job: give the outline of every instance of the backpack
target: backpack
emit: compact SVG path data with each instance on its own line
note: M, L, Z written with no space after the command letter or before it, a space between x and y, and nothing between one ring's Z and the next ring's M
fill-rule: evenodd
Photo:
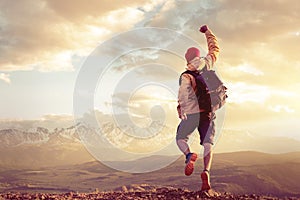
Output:
M195 92L198 100L199 108L200 110L204 110L210 112L214 112L222 107L226 102L226 98L228 97L226 93L227 92L227 88L223 85L223 83L217 75L214 70L208 70L205 68L199 71L190 71L188 70L182 73L180 77L179 84L181 84L181 76L184 74L188 74L192 75L195 79L196 85L196 90Z

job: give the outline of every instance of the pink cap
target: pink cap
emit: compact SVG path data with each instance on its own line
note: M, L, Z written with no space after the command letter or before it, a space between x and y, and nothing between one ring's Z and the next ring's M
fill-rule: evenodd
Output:
M200 51L199 49L195 47L192 47L188 49L185 54L185 57L188 63L196 57L200 57Z

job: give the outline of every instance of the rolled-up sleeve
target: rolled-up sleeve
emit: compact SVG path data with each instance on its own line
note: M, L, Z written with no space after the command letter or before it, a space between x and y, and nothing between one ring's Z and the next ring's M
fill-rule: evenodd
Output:
M205 58L206 62L206 66L209 70L210 69L212 68L214 64L217 60L218 59L220 50L218 42L216 37L209 28L205 33L205 34L207 41L208 49L208 53L206 57Z

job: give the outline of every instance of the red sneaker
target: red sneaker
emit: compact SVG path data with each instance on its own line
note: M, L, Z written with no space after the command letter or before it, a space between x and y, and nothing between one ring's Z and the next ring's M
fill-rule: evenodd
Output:
M185 170L185 174L186 176L190 176L193 173L194 169L194 164L197 158L197 154L195 153L190 153L187 157L187 158L185 162L186 163Z
M210 180L209 173L208 171L204 171L201 173L202 185L201 191L207 191L211 189Z

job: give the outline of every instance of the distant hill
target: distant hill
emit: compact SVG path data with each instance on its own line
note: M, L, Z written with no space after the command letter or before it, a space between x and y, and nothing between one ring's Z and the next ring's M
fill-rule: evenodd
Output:
M127 173L118 171L111 169L96 161L89 162L82 164L51 167L42 167L38 169L23 169L10 169L0 168L0 174L1 180L0 191L5 192L11 191L32 192L66 192L70 191L89 192L95 191L96 187L100 191L120 190L121 185L129 188L133 184L137 184L160 185L177 188L186 189L193 191L198 191L201 185L200 174L202 167L202 159L197 160L195 173L189 177L184 176L183 172L184 164L184 160L181 156L177 161L165 168L154 172L146 173ZM300 187L299 183L300 179L300 152L289 153L285 154L270 154L255 152L235 152L231 153L216 154L214 160L211 175L212 186L217 191L222 193L227 192L237 195L250 194L265 195L269 195L277 197L292 196L300 196Z
M224 129L221 133L219 138L216 143L214 150L219 153L224 152L247 151L256 151L269 153L273 154L300 151L300 141L295 139L286 137L272 136L261 133L257 133L249 131L241 130Z

